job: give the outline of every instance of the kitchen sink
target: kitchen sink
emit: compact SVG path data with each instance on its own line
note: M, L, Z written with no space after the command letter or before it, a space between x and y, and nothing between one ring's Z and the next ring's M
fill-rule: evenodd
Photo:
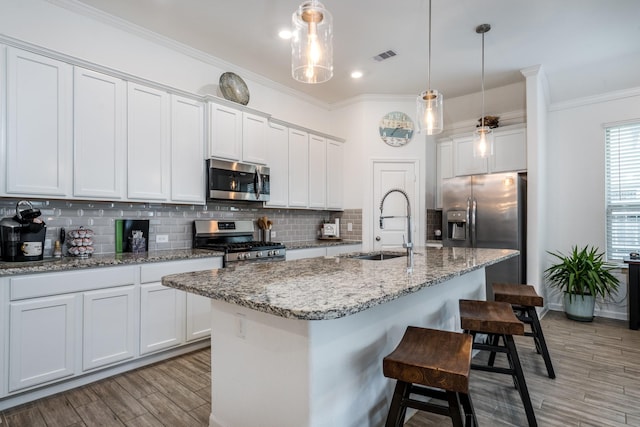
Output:
M402 257L406 256L406 253L390 252L374 252L375 253L350 254L344 256L346 257L356 259L368 260L379 261L391 259L399 257Z

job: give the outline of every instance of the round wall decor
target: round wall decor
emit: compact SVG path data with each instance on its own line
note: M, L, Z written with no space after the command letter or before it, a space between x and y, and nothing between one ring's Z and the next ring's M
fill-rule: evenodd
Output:
M406 113L395 111L386 114L381 120L379 124L379 134L381 139L387 144L394 147L402 146L408 143L412 138L414 131L414 124L411 118Z
M248 87L242 78L236 74L231 72L225 72L220 76L219 83L220 90L224 98L231 101L244 105L247 105L250 97Z

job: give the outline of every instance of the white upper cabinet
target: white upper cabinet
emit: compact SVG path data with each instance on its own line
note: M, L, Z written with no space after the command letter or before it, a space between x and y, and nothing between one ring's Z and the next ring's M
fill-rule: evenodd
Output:
M242 146L242 161L257 164L266 164L267 143L268 121L266 117L244 112L243 117Z
M178 96L172 94L171 99L171 200L175 202L205 204L204 151L205 142L204 133L204 106L202 102Z
M473 136L466 136L464 137L453 137L454 151L454 160L455 175L458 176L480 174L484 174L488 173L488 158L474 157L473 154Z
M0 129L4 129L5 131L0 134L0 167L6 168L6 129L7 129L6 122L7 117L6 110L6 78L4 79L0 79ZM6 77L6 54L7 46L0 44L0 69ZM5 173L0 173L0 195L6 194L6 188ZM2 387L0 384L0 397L2 394Z
M326 207L327 173L326 139L316 135L309 134L309 164L308 168L309 178L309 203L307 207L319 209L323 209Z
M344 148L342 143L295 128L289 128L271 123L268 142L269 146L267 159L271 170L271 200L265 206L338 210L343 209L343 182ZM284 182L288 183L288 192L284 186ZM288 152L288 160L284 154ZM285 191L288 196L284 197Z
M285 207L288 205L289 147L289 128L275 123L269 123L267 131L267 139L268 149L266 155L267 164L270 169L270 200L266 202L266 206L273 207Z
M7 136L6 159L6 192L10 194L68 197L71 193L72 129L72 66L65 63L18 49L9 47L7 51Z
M494 154L489 161L489 167L491 172L502 172L527 170L527 165L526 128L513 129L496 132L494 138Z
M453 144L451 140L445 140L447 141L438 142L436 146L436 159L437 163L436 172L436 180L437 184L436 189L436 201L435 205L437 209L442 207L442 196L441 185L443 179L454 177L453 154Z
M170 95L166 92L129 82L128 87L128 161L127 166L128 174L128 198L136 200L150 200L165 201L169 199L170 185L170 164L169 160L170 150Z
M453 156L454 176L459 176L514 171L523 171L527 169L526 148L526 128L521 125L515 125L493 129L494 139L494 147L493 154L487 158L473 158L472 135L468 134L459 136L453 136L451 139L453 143ZM444 151L438 165L443 161L448 161Z
M238 110L231 107L210 102L209 107L210 122L209 137L209 156L234 161L241 161L256 164L266 164L268 121L267 117Z
M124 184L126 176L126 82L120 79L78 67L74 67L73 137L73 196L114 200L124 199Z
M334 209L343 209L343 202L344 150L343 143L328 139L327 140L326 144L327 162L327 181L326 208L331 210Z
M307 132L295 129L289 129L289 207L307 207L309 203L309 171L308 167L309 161L309 136Z
M209 123L210 127L209 132L209 156L219 158L235 161L240 161L242 153L242 112L226 106L213 103L209 103Z

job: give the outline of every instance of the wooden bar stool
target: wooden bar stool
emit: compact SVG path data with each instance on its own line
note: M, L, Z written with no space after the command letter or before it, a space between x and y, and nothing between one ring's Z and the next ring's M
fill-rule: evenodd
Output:
M398 427L403 425L407 407L447 416L452 419L454 427L477 426L477 421L468 390L472 343L472 336L459 333L409 326L397 347L383 359L383 372L386 377L397 380L385 427ZM412 394L429 397L433 399L427 402L410 398Z
M487 365L471 364L471 369L493 372L511 375L522 400L529 427L537 427L537 422L513 337L515 335L524 335L524 325L515 315L510 304L505 302L465 300L459 300L461 327L474 338L473 349L495 352L505 353L509 363L509 368L498 367ZM475 342L475 337L477 333L488 334L490 339L485 343ZM502 337L503 345L499 344Z
M535 306L536 307L543 307L543 298L537 294L534 287L530 285L495 283L492 285L495 301L507 302L511 304L517 318L524 323L530 326L532 332L525 332L525 336L533 337L537 353L543 356L549 378L555 378L555 373ZM495 359L495 352L490 356L490 365Z

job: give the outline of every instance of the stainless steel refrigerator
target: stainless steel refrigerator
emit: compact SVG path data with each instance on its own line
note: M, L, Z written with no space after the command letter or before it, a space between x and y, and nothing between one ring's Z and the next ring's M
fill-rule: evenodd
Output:
M451 178L443 180L442 188L443 202L443 246L452 247L501 248L520 250L520 256L486 267L487 297L492 298L489 285L494 282L511 283L526 283L526 190L527 182L526 173L500 173Z

